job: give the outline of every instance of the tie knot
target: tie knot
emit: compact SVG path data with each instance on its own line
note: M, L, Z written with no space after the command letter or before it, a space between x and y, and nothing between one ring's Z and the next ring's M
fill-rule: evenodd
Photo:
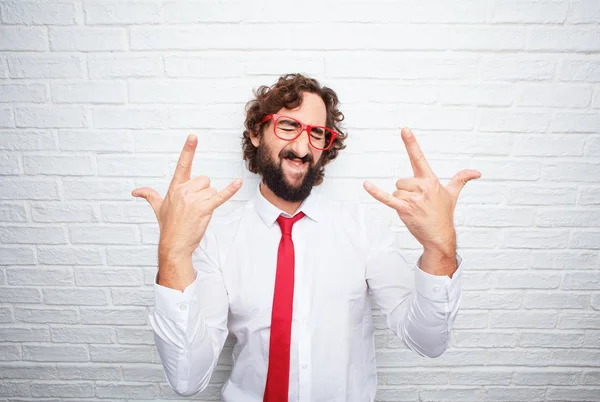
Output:
M292 229L293 224L306 215L302 212L301 212L291 218L289 218L282 216L277 217L277 221L280 227L281 231L283 235L291 235Z

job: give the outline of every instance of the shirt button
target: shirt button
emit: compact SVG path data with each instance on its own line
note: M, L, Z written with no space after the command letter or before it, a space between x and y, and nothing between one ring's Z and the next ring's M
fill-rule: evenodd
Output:
M181 305L180 303L180 308L183 312L184 311L187 309L187 305L182 303Z
M306 364L302 364L302 369L306 370L308 367L308 365Z
M433 291L435 292L439 292L440 291L440 287L436 285L436 286L433 287Z

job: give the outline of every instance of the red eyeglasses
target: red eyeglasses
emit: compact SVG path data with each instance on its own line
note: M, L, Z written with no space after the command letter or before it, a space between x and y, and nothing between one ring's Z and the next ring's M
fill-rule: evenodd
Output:
M335 139L338 135L335 131L323 126L314 126L308 125L293 118L276 114L270 114L261 119L261 123L264 123L270 120L274 121L273 127L275 135L279 138L288 141L292 141L299 137L304 130L307 130L310 145L316 149L321 150L327 150L332 146Z

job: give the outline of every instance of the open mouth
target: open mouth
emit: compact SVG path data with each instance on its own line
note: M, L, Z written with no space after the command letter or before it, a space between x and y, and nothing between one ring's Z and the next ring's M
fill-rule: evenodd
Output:
M298 172L304 172L308 166L308 162L302 162L302 160L298 159L290 160L292 159L284 159L284 163L287 165L290 170Z

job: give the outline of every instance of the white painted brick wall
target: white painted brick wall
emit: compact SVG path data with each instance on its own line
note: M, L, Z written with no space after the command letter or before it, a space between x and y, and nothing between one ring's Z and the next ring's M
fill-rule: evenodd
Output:
M219 187L243 173L248 183L223 211L247 200L256 178L245 171L239 155L244 105L258 85L272 83L281 73L304 72L339 92L349 134L346 151L328 169L323 191L338 199L367 203L392 223L412 262L420 255L420 246L392 213L372 200L360 187L365 177L390 188L396 178L411 174L399 133L400 126L412 127L438 176L445 181L462 168L480 169L484 178L466 185L455 214L460 252L466 257L464 296L449 350L438 359L420 359L389 332L379 311L375 312L380 401L520 401L600 401L600 0L406 0L328 0L324 2L171 0L0 0L0 400L133 400L178 399L166 384L146 315L152 305L158 231L150 206L129 196L136 186L153 186L165 192L185 135L194 131L200 138L193 174L208 174ZM210 385L197 399L218 400L219 387L228 376L232 345L229 341Z

